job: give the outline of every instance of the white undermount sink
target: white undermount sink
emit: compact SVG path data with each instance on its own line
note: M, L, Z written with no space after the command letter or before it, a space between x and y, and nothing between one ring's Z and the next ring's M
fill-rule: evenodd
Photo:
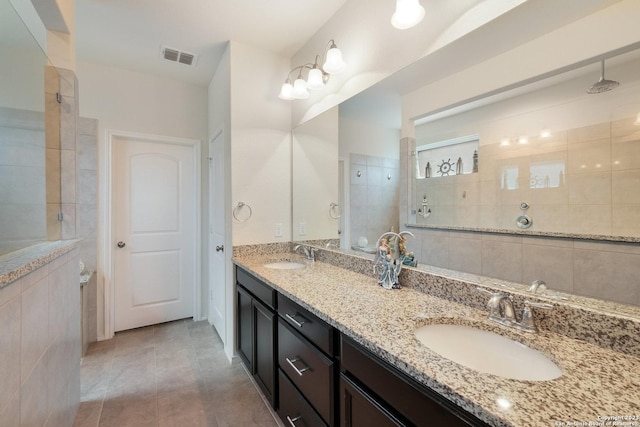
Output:
M415 335L417 339L431 350L448 359L479 372L491 374L510 379L534 381L545 381L557 378L562 375L561 369L553 362L537 350L532 349L519 342L495 333L465 325L447 324L429 324L416 330Z
M305 267L305 264L300 262L283 260L285 261L283 261L273 262L265 264L264 263L264 267L273 269L286 270L293 269L297 269Z

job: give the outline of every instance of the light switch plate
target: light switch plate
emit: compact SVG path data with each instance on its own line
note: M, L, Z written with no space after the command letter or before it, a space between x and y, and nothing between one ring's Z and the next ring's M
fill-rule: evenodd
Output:
M282 237L283 233L283 224L281 223L275 223L274 230L274 236L277 237Z

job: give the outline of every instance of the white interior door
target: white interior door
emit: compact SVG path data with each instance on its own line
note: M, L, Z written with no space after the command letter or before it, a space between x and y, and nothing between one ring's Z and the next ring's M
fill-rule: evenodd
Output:
M114 282L114 330L119 331L193 316L196 273L196 238L197 224L196 165L195 146L176 143L119 136L113 139L112 175L113 189L112 197Z
M209 175L209 259L209 287L210 291L209 310L208 320L216 329L222 341L226 344L226 320L225 251L232 249L225 247L226 235L226 215L228 210L225 206L225 167L224 136L221 130L210 142L209 147L210 164Z

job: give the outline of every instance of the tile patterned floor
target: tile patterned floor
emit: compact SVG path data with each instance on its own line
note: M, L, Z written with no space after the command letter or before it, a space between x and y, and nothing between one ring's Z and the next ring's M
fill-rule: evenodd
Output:
M146 426L163 427L273 427L278 425L242 366L237 361L229 364L224 354L222 342L208 322L194 322L188 319L117 333L113 339L91 344L81 366L81 380L82 394L80 407L73 427L142 427Z

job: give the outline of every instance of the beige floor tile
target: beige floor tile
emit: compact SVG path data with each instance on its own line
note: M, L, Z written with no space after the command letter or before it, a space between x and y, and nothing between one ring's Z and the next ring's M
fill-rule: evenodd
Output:
M117 333L114 339L92 344L89 348L81 366L82 401L73 427L126 427L130 426L191 427L215 427L230 426L257 427L278 425L238 360L229 365L219 337L207 321L197 322L188 319Z

